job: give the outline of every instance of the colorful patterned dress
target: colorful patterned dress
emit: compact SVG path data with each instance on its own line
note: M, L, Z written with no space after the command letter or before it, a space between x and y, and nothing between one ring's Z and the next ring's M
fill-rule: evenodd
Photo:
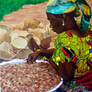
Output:
M68 33L69 32L64 32L60 34L59 34L56 39L55 46L55 48L52 58L55 63L55 64L59 65L59 61L63 62L61 63L66 62L71 62L78 63L78 71L76 72L86 72L88 70L87 61L88 59L92 58L92 45L91 47L88 43L90 40L90 35L84 38L81 38L74 34Z
M62 87L60 87L64 90L60 92L80 92L78 91L86 92L90 92L87 90L92 90L92 77L91 79L92 75L92 69L90 70L87 64L87 60L89 60L89 58L92 62L92 44L87 43L91 40L91 38L92 36L88 35L87 37L83 38L78 37L77 35L66 32L62 32L64 33L59 34L56 39L55 45L55 49L52 57L53 61L57 66L59 65L59 61L63 62L61 63L68 62L73 62L77 64L78 68L76 72L75 73L75 77L76 77L75 81L72 81L66 84L67 85L62 85ZM65 49L62 49L63 48Z

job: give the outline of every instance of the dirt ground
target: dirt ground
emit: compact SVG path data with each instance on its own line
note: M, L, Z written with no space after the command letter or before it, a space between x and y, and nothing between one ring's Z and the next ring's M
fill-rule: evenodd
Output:
M46 1L45 3L34 5L27 5L23 6L23 8L19 10L8 15L4 16L4 21L1 21L0 24L10 25L14 25L23 23L24 21L25 20L30 18L34 18L41 21L42 22L46 24L48 24L48 21L46 15L46 10L45 12L46 8L45 10L46 6ZM92 0L87 0L91 7L92 7Z
M27 5L23 6L23 8L19 10L8 15L4 16L4 21L1 21L0 24L4 24L8 25L19 24L23 23L23 21L30 18L34 18L38 20L39 20L44 23L48 23L45 11L46 5L46 3L42 3L44 4L31 5Z

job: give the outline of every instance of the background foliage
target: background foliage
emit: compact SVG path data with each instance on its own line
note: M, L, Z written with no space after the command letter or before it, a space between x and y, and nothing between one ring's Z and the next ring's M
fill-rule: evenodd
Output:
M0 20L3 20L3 16L11 13L14 11L18 10L18 9L22 8L23 5L30 4L37 4L42 3L46 1L49 1L47 0L0 0Z

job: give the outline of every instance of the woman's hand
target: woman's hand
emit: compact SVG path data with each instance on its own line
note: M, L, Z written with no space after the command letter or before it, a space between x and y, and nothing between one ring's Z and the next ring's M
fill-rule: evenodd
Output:
M30 54L29 55L27 60L27 64L28 62L29 64L35 62L37 58L41 57L40 54L40 52L35 52Z
M35 62L35 60L40 58L44 56L46 56L48 59L51 58L54 51L54 49L39 49L39 51L36 51L29 55L27 61L27 63L31 63Z

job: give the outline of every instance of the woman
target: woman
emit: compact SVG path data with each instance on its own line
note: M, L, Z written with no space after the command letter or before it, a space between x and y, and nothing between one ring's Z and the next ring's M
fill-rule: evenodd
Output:
M30 54L27 62L30 63L30 61L33 62L38 58L41 56L45 56L50 60L48 60L50 64L51 64L61 77L63 77L65 83L72 80L74 77L74 73L76 68L77 69L76 63L79 61L78 52L80 51L76 51L77 48L78 50L80 49L76 47L79 42L80 42L81 44L81 41L79 37L84 37L88 30L88 26L90 23L91 14L91 10L89 6L86 1L82 0L50 0L47 6L46 13L47 11L47 17L50 22L52 28L55 33L61 34L57 37L58 39L60 35L60 41L65 37L63 36L67 37L64 39L69 39L70 43L76 38L75 46L72 48L72 44L65 44L59 46L55 45L55 48L51 49L45 48L45 49L40 46L36 46L38 45L31 39L29 44L31 43L35 43L34 46L30 45L28 46L32 48L36 48L35 50L31 49L35 52L31 54ZM79 10L80 8L82 12L82 16L80 25L77 25L75 19L73 18L79 15ZM57 54L56 54L58 50L57 51L57 47L59 47L61 51L59 55ZM61 59L56 60L56 55L64 57L65 58L62 58L58 57ZM69 35L73 36L74 38L71 39L69 36ZM67 31L70 33L65 33L64 31ZM71 34L70 32L71 32L77 35L75 35ZM56 42L56 44L58 40L59 41L57 38ZM38 52L37 49L40 49ZM77 38L79 41L78 43ZM83 40L84 42L85 44L85 41ZM63 42L59 42L62 43L64 43ZM71 31L68 30L73 30ZM69 34L68 36L66 35ZM79 44L78 46L80 47ZM64 61L63 63L61 62ZM82 38L84 39L86 38ZM76 54L77 52L77 56Z

